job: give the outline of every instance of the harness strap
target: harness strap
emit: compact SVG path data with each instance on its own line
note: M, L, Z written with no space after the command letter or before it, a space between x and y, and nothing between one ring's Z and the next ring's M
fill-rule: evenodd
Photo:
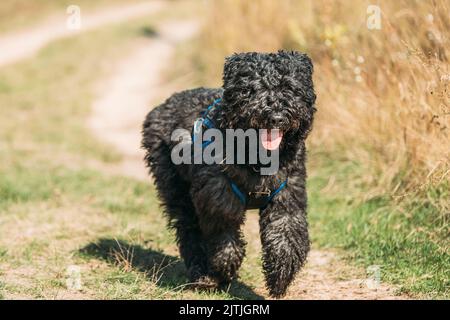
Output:
M197 135L200 131L200 128L204 126L208 129L214 128L214 124L212 120L208 117L208 113L223 99L219 98L213 101L213 103L207 107L208 108L200 113L201 117L194 122L192 137L192 142L196 142ZM206 141L202 143L202 148L203 148L213 142L211 141Z
M212 121L208 118L204 118L203 120L203 124L209 129L214 127Z
M268 202L269 202L282 190L287 186L288 179L287 179L282 183L281 183L279 187L273 192L272 192L268 198Z
M260 209L264 209L274 198L277 194L283 190L287 185L288 179L285 180L285 181L280 184L276 190L272 191L269 195L262 199L261 200L263 204L263 205L259 206ZM230 181L230 183L232 190L238 198L243 205L247 206L250 202L246 195L245 195L233 181Z
M230 181L231 187L236 196L237 196L243 205L246 205L247 200L245 194L240 191L240 190L234 182Z

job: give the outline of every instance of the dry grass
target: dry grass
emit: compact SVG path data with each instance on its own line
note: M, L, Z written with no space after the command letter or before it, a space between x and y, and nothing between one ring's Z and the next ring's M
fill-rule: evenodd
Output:
M447 1L379 1L382 12L381 30L369 30L366 25L368 1L330 1L326 0L310 1L285 0L279 1L263 0L253 1L231 0L210 1L208 20L199 41L201 50L195 52L195 60L207 80L219 84L221 70L217 67L223 63L223 57L234 52L245 51L271 51L283 48L305 51L311 55L315 63L315 82L318 95L318 116L310 142L314 150L325 150L332 153L333 158L363 164L364 174L358 178L371 190L365 194L365 199L384 194L399 196L420 192L448 180L450 173L450 98L449 37L450 23L448 18L449 6ZM448 200L442 199L441 207L448 213L449 205Z

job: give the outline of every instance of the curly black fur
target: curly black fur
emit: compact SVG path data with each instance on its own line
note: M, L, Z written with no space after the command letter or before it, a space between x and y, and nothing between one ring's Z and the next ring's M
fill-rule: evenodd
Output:
M278 53L246 53L234 54L226 59L223 78L223 88L217 89L200 88L175 94L148 114L143 127L143 147L147 150L146 161L154 177L157 189L169 220L169 225L175 229L181 256L184 260L191 280L203 286L216 287L235 278L245 253L245 242L240 228L245 219L245 208L233 192L230 185L230 179L244 192L274 190L289 176L289 183L266 208L260 210L260 233L263 251L263 268L270 295L277 297L283 296L295 275L305 262L310 245L306 215L307 199L305 184L306 175L305 164L305 140L311 129L314 113L315 96L312 79L313 66L307 55L296 52L279 51ZM217 98L223 98L213 116L217 127L222 130L229 128L253 129L274 128L274 118L277 126L284 134L280 149L280 166L276 175L264 176L259 174L253 165L173 165L170 154L174 144L170 139L173 130L180 128L191 130L193 123L200 113Z

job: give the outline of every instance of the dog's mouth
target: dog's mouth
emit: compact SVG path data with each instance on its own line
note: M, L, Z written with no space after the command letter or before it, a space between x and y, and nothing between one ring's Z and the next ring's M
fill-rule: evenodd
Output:
M278 149L281 143L283 136L283 132L279 129L268 129L266 130L261 130L260 133L260 137L262 145L266 150L270 150L272 151Z

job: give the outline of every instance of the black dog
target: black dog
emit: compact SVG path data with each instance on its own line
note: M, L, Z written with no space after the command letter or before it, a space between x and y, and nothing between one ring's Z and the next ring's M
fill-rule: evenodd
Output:
M279 51L278 53L248 53L234 54L226 59L223 77L223 88L215 89L200 88L175 94L148 114L143 127L143 147L147 150L146 161L154 177L157 189L169 220L169 225L175 229L180 252L192 281L203 287L216 287L235 278L245 253L243 236L240 229L245 219L245 211L250 207L260 207L260 233L263 251L263 267L267 285L271 295L277 297L284 295L288 286L305 262L310 246L306 216L307 198L305 186L305 140L311 129L315 110L315 96L312 79L313 65L307 55L296 52ZM173 164L170 153L178 141L171 141L172 132L180 127L191 131L194 123L201 115L214 127L222 131L226 129L278 129L275 146L279 152L279 169L274 175L260 175L261 164ZM270 144L270 139L259 137L266 140L264 146ZM211 105L207 114L203 113Z

